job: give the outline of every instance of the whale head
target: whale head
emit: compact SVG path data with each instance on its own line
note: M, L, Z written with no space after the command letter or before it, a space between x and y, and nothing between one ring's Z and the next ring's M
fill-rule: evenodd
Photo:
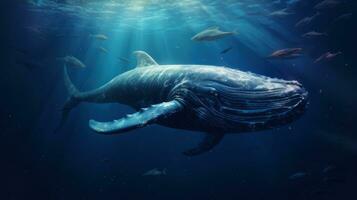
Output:
M217 78L188 84L180 90L176 92L177 96L183 96L184 104L188 104L193 110L193 114L196 118L195 120L199 129L204 129L209 132L216 131L236 133L270 129L288 124L297 119L305 112L308 99L308 93L298 81L288 81L270 78L250 73L240 72L238 76L230 78L228 74L226 80L217 82Z

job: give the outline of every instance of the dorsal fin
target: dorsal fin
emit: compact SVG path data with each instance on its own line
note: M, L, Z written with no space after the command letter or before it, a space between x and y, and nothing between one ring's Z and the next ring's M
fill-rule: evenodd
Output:
M144 67L154 65L158 65L158 64L150 55L143 51L136 51L132 54L136 55L137 61L137 66L135 67Z

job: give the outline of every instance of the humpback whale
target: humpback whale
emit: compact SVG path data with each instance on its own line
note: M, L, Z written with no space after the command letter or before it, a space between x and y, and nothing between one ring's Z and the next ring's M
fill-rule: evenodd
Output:
M81 102L104 103L119 103L128 105L137 111L133 114L129 114L123 118L108 122L89 121L89 128L101 134L117 134L144 127L154 123L168 127L179 129L196 131L205 133L203 141L193 148L182 152L188 156L198 155L210 150L220 142L225 134L257 131L269 129L289 123L301 116L306 107L308 94L299 82L267 77L226 67L199 65L160 65L149 55L142 51L136 51L137 67L117 76L103 86L88 92L79 92L69 78L66 65L64 69L64 80L70 95L63 109L61 125L65 121L71 109Z

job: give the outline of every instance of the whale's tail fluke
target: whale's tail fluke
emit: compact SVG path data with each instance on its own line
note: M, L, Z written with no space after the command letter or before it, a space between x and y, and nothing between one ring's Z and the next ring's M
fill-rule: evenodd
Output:
M55 129L55 133L57 133L62 127L66 121L71 110L79 104L80 102L78 98L80 93L77 89L73 84L69 77L67 70L67 66L65 64L64 69L64 79L65 85L69 94L69 96L62 109L61 108L62 114L61 119L59 124L57 128Z

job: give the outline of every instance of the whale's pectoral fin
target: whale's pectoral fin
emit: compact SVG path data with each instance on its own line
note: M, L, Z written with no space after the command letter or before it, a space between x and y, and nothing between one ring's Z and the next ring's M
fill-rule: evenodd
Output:
M111 122L98 122L94 120L90 120L89 123L90 128L99 133L106 134L113 134L125 132L138 128L140 128L153 123L160 119L166 118L175 113L179 111L183 108L182 104L175 100L169 102L165 102L158 104L150 106L151 107L141 109L140 111L133 114L130 114L125 117L118 120L115 120Z
M224 135L225 134L209 134L207 133L204 138L203 140L197 147L184 151L183 154L187 156L193 156L201 154L211 150L212 149L221 141Z

